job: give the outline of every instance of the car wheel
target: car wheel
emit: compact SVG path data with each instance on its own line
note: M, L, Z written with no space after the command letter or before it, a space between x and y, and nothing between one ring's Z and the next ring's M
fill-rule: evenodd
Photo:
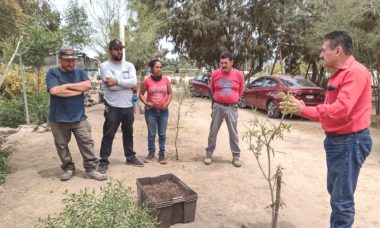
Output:
M280 112L278 110L277 112L277 107L275 102L272 100L267 103L267 110L266 108L267 116L270 118L278 118L280 116Z
M246 108L245 100L244 96L241 96L239 99L238 104L237 104L239 108Z
M192 87L189 87L191 97L192 97L196 96L195 91Z

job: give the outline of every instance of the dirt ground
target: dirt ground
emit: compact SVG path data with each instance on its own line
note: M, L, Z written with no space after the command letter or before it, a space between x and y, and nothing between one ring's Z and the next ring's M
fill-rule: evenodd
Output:
M198 193L198 197L195 222L187 224L177 224L172 227L269 227L271 214L268 208L270 197L268 187L260 171L252 153L247 150L247 145L240 140L242 168L232 167L229 148L227 128L224 123L219 133L213 164L206 166L203 162L209 126L211 120L210 100L195 97L196 103L192 115L183 119L179 145L180 161L174 161L174 131L168 131L167 149L170 162L166 166L158 163L148 164L142 168L125 166L122 150L121 131L117 133L114 143L109 173L110 177L121 180L136 191L136 178L173 173ZM44 133L18 133L8 137L7 144L13 146L16 150L9 159L10 173L7 177L6 182L0 186L0 227L32 227L38 222L38 218L45 218L50 214L59 213L63 208L63 194L66 189L71 193L77 193L86 187L98 189L107 183L82 178L83 170L82 161L74 139L70 146L77 169L76 177L66 182L62 182L58 179L60 162L55 149L51 132ZM328 194L326 190L326 168L323 144L324 135L318 123L299 119L286 120L293 125L291 133L285 135L284 140L275 142L274 147L279 151L274 160L284 168L284 181L282 197L286 205L279 213L279 227L291 228L328 227L330 210ZM380 227L378 208L380 204L380 148L380 129L371 129L374 144L372 152L362 169L356 193L356 219L353 227L360 228ZM86 109L90 121L97 155L99 151L102 134L103 114L103 105L99 104ZM136 117L134 128L135 150L139 159L143 159L147 154L147 131L143 115ZM243 124L255 115L261 118L266 118L264 114L239 109L239 138L245 130ZM169 128L175 126L171 119Z

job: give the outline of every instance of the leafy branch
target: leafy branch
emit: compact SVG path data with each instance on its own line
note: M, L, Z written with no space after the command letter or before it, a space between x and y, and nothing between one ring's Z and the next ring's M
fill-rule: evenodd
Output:
M291 99L295 99L292 95L286 94L279 94L283 97L284 107L282 111L282 117L277 126L266 119L259 120L256 116L253 120L249 120L247 124L245 124L246 130L243 136L243 141L248 144L248 150L252 152L257 162L261 172L268 184L270 192L271 202L269 206L272 210L272 228L277 227L277 223L279 210L283 203L281 199L281 188L283 172L282 172L283 168L279 165L272 176L272 165L275 154L275 150L272 145L273 141L278 139L283 140L285 132L290 132L291 126L283 122L285 116L291 113L292 111L288 105ZM262 155L266 155L266 170L260 159Z

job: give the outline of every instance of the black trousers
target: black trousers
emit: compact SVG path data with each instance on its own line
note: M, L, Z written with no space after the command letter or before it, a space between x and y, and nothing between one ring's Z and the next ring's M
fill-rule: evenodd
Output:
M114 137L121 122L122 137L124 152L126 159L133 158L136 154L133 150L133 128L134 116L133 107L125 108L120 108L109 106L107 103L105 106L104 115L105 119L103 127L103 134L100 151L100 158L99 162L105 164L109 164L108 158L111 154Z

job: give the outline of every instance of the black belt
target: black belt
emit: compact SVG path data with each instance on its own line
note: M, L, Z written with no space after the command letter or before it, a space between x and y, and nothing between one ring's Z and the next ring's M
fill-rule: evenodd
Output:
M345 134L331 133L325 132L326 136L329 137L335 138L336 137L345 136L353 134L360 134L369 129L367 128L366 127L365 129L358 131L350 133Z
M236 107L237 105L237 103L227 104L229 103L223 103L215 102L214 100L214 103L227 107Z

